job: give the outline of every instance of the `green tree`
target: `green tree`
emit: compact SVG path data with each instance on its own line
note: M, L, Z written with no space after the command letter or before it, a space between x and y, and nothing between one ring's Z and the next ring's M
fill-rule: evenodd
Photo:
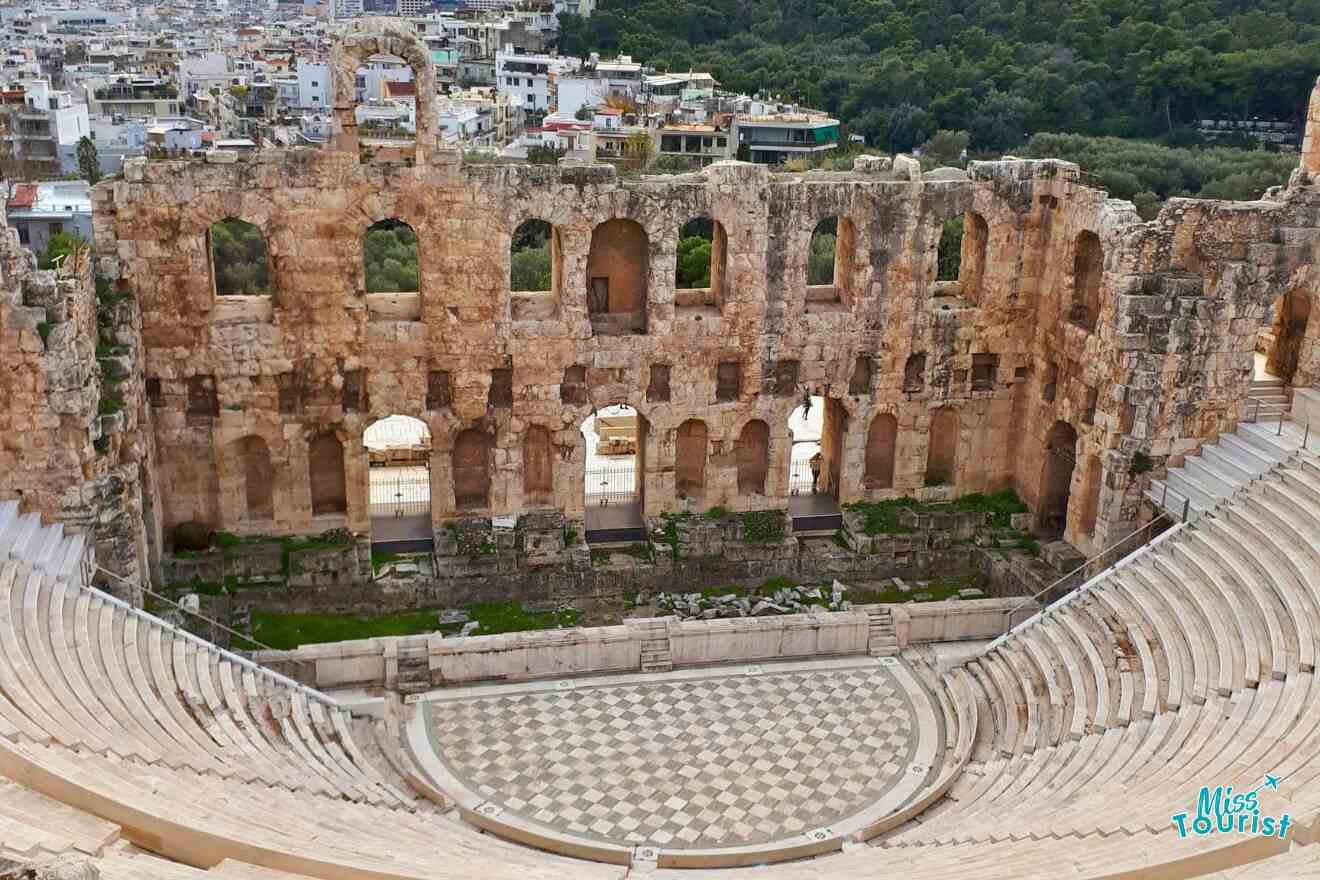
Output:
M60 232L50 236L48 240L46 250L40 257L38 263L40 269L46 270L55 269L61 258L65 258L79 248L86 246L87 242L75 232Z
M953 131L941 129L922 145L922 155L923 165L928 163L932 167L959 165L963 151L968 148L970 137L966 131Z
M809 248L807 270L807 281L809 285L828 285L834 283L835 257L837 238L837 218L829 218L819 223L813 233Z
M409 225L397 220L384 220L370 227L364 239L364 278L367 292L415 292L419 290L418 246L416 234Z
M270 276L269 257L264 237L259 229L250 223L231 217L219 221L210 227L211 254L217 295L270 295Z
M84 136L79 139L76 148L76 157L81 177L94 186L102 177L99 162L98 152L94 141L89 136Z
M960 274L961 248L964 231L964 217L961 215L944 221L937 253L937 281L957 280Z
M698 236L692 236L681 239L678 245L676 264L676 287L683 289L711 287L710 271L712 244L709 239Z
M538 246L515 250L511 255L510 289L514 291L546 291L552 287L552 278L550 245L548 241Z
M528 160L531 164L552 165L558 164L559 160L565 156L567 152L566 148L559 146L551 146L538 144L528 148L527 155Z

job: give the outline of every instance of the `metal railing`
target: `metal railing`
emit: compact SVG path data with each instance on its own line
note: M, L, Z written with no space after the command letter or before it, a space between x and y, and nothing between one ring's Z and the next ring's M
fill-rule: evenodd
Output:
M982 653L987 654L996 649L1015 633L1050 612L1064 605L1074 597L1088 589L1092 583L1139 558L1185 526L1186 522L1177 522L1165 511L1150 521L1090 558L1009 610L1006 619L1008 630L989 644ZM1039 604L1044 606L1018 625L1013 624L1014 615L1027 608L1037 608ZM1143 538L1159 524L1173 524L1154 537ZM1056 591L1062 591L1058 598L1051 598Z
M425 466L413 467L374 467L369 470L370 492L369 515L373 517L402 517L431 513L431 499L429 471Z
M339 708L339 703L331 697L233 652L207 641L184 629L88 584L81 584L81 588L110 603L131 615L147 621L152 625L162 627L173 635L192 642L202 649L216 652L225 659L283 686L300 691L310 698L334 708ZM254 645L263 650L275 650L215 620L183 606L169 598L157 593L145 584L136 583L96 564L95 570L134 589L138 589L178 610Z
M627 461L592 466L586 470L586 503L604 506L611 504L624 504L636 501L638 496L636 460L630 456Z

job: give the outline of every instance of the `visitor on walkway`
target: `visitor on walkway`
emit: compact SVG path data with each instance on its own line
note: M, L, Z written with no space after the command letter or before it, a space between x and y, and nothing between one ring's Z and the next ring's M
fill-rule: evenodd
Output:
M818 450L810 459L809 464L812 475L812 494L817 494L817 486L823 463L823 457Z

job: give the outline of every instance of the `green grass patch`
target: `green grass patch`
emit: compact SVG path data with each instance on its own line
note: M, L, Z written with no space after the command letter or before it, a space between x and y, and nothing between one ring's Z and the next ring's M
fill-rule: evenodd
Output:
M382 637L419 635L438 631L460 632L463 624L452 624L442 627L437 624L438 608L380 615L313 613L287 614L254 611L251 616L252 638L275 649L289 650L301 645ZM578 622L581 613L574 609L537 613L526 612L518 602L498 602L475 603L465 608L471 619L480 623L476 635L485 635L572 626Z
M619 547L592 548L591 557L593 565L602 564L607 564L612 556L617 554L629 556L649 563L654 561L655 557L653 548L650 543L638 542Z
M874 502L855 502L844 506L846 509L860 512L863 517L863 534L869 536L912 532L911 528L901 525L898 520L899 511L906 508L918 508L922 507L915 499L907 497Z
M722 506L715 506L706 511L704 515L704 519L715 521L723 519L728 516L728 512L726 508Z

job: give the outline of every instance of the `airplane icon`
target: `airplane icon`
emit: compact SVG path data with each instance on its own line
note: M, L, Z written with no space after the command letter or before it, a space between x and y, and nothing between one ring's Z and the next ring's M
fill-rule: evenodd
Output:
M1279 777L1267 773L1265 776L1265 785L1272 789L1277 790L1281 781Z

